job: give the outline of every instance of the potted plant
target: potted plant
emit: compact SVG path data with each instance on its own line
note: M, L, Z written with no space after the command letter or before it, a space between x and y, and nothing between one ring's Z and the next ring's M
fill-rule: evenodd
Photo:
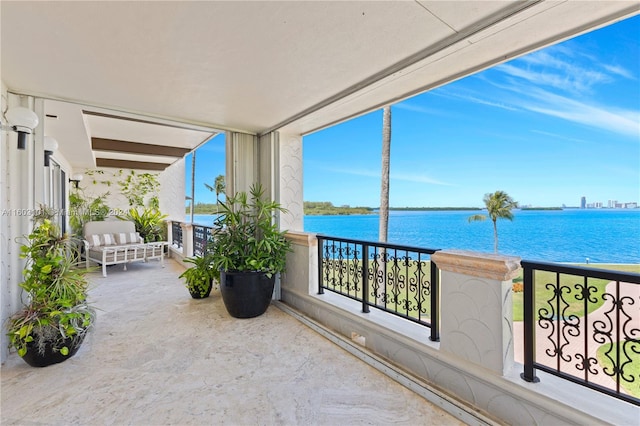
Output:
M214 268L220 271L220 289L225 306L229 314L237 318L249 318L261 315L266 311L272 297L276 274L284 272L287 252L291 251L290 242L284 238L285 232L280 231L272 219L277 212L287 212L279 204L264 197L264 191L261 185L255 184L250 188L250 193L240 192L220 204L220 214L214 222L214 234L209 250Z
M191 295L194 299L201 299L209 296L213 287L215 278L219 274L212 268L212 260L210 255L204 254L206 255L183 259L185 260L183 261L194 265L183 272L178 278L184 278L186 287Z
M21 248L21 257L27 259L27 265L24 272L24 281L19 285L27 293L29 301L24 308L9 318L8 329L9 344L29 365L41 367L64 361L76 353L95 319L95 310L87 303L87 290L86 269L76 268L77 258L71 248L71 241L66 234L61 236L58 227L46 218L41 218L36 221L36 226Z

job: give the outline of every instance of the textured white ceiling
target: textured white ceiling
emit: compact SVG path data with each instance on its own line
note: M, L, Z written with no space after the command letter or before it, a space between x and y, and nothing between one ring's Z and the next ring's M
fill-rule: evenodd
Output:
M21 2L1 1L1 78L11 91L45 97L202 126L208 129L234 129L258 133L287 125L287 130L305 133L452 80L538 48L637 13L640 9L638 1L507 1L268 2Z

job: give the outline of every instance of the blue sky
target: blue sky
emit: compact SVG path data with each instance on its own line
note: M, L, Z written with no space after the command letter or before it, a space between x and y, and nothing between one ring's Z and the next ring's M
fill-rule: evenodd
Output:
M225 134L221 133L216 136L199 148L196 152L196 163L195 184L194 188L195 192L195 201L205 203L214 203L216 198L215 193L208 190L204 185L205 183L213 186L216 176L225 174ZM190 197L191 191L192 157L190 153L186 158L185 173L186 171L185 181L186 185L185 194ZM190 205L187 201L185 205Z
M640 202L640 15L539 51L393 105L392 114L390 205L395 207L414 206L481 206L484 193L502 189L522 204L538 206L578 206L582 195L590 202ZM336 205L379 206L382 112L374 112L304 137L304 201L331 201ZM198 166L196 180L196 202L214 199L202 183L211 183L217 174L224 173L224 141L221 135L200 149L197 154L207 166Z

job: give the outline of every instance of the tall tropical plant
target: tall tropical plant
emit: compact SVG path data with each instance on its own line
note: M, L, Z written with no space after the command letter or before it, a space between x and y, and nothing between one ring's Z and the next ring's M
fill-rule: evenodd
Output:
M20 286L28 295L28 304L9 319L7 327L10 348L15 348L22 358L29 352L33 352L26 361L32 365L42 366L47 364L32 364L35 352L44 357L47 351L62 355L56 362L60 361L73 354L92 325L95 318L95 311L87 301L87 290L86 269L76 267L78 259L70 246L72 241L67 234L62 235L59 228L45 214L36 218L36 225L32 232L25 238L21 248L20 257L26 260L26 268L23 272L24 279Z
M144 240L145 243L150 242L163 241L166 239L164 233L164 226L163 221L168 215L162 213L158 210L154 208L144 208L141 212L136 208L131 208L126 215L117 215L118 219L130 221L134 222L136 230Z
M383 108L382 146L381 186L381 189L379 223L379 240L386 243L388 235L389 207L389 185L390 163L391 126L391 107L389 105Z
M69 196L69 205L71 214L69 218L69 222L71 226L73 234L78 237L82 236L83 227L86 222L93 221L103 221L109 214L110 208L106 202L106 198L111 194L108 191L92 199L86 196L82 189L75 189L70 191Z
M494 252L498 253L498 242L497 219L507 219L511 221L515 218L511 210L518 207L518 203L511 198L506 192L499 190L493 193L489 193L485 194L483 201L487 209L488 217L493 221L494 239ZM467 222L482 221L487 220L487 215L477 214L469 217Z
M219 213L220 195L224 193L226 189L225 176L221 174L216 177L214 181L214 185L212 186L208 184L204 184L207 189L212 192L215 192L216 196L216 213Z
M249 194L241 191L221 204L221 215L214 220L214 238L209 247L213 266L216 271L259 271L264 272L270 277L285 270L286 254L291 251L290 243L285 237L285 232L280 230L274 220L274 215L279 212L288 212L276 202L268 199L263 188L260 184L254 184L250 189Z

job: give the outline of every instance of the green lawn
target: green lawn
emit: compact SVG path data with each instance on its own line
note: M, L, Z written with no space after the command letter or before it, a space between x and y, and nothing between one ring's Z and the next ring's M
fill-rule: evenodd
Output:
M627 353L628 357L621 353L621 363L623 364L627 361L632 361L625 365L624 366L624 376L627 377L631 376L635 378L635 381L631 383L624 380L624 377L621 377L621 387L625 389L629 394L637 398L640 398L640 354L632 352L631 347L632 343L627 343ZM599 347L597 351L597 356L599 364L610 373L613 371L613 364L611 361L605 354L609 349L611 345L607 343ZM615 345L609 356L615 360L617 351ZM640 346L640 343L635 344L637 351Z
M556 274L551 272L543 271L535 271L536 290L535 295L535 313L541 308L549 308L547 301L553 298L553 289L546 288L545 283L555 283L556 279ZM570 286L571 293L565 293L563 296L569 304L565 315L574 314L579 316L583 315L584 302L575 298L578 293L573 284L583 284L583 277L561 274L560 279L561 285L566 286ZM602 294L609 281L598 279L588 279L588 285L596 287L596 291L592 294L596 299L598 303L589 303L588 308L588 312L592 312L603 305ZM576 264L575 266L596 267L600 269L609 269L619 271L640 273L640 264L623 265L613 264ZM513 321L523 321L523 293L513 293ZM513 281L522 281L522 274Z

